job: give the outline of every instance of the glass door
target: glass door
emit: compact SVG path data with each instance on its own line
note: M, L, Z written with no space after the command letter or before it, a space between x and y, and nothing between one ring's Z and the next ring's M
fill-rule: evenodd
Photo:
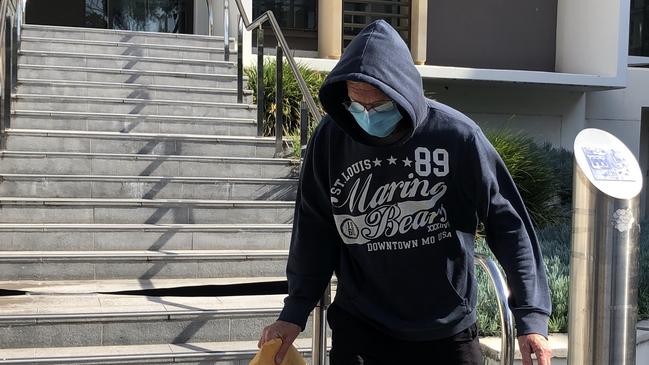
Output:
M111 29L174 33L193 33L193 0L86 0L85 10L86 26Z

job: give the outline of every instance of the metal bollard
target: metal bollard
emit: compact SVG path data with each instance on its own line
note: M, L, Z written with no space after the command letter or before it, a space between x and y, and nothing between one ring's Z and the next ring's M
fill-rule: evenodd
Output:
M575 164L573 187L573 220L570 277L569 330L568 364L579 365L602 365L606 364L625 365L635 364L635 348L637 305L638 275L639 194L642 187L642 174L635 157L621 141L609 133L595 129L585 129L577 136L574 144Z

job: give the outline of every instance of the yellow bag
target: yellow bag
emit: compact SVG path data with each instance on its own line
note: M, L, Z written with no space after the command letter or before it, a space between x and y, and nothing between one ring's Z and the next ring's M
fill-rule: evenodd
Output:
M266 342L251 361L248 365L275 365L275 356L281 347L282 341L279 337ZM306 365L306 361L299 353L293 345L291 345L280 365Z

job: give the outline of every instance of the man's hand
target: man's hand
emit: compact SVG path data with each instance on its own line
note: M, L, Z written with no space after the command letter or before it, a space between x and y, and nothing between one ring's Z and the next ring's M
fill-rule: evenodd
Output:
M535 353L538 365L551 365L551 360L552 352L550 348L548 340L545 337L538 334L529 334L518 337L519 346L522 356L522 361L523 365L533 365L531 354Z
M280 365L288 350L301 331L301 329L298 325L288 322L277 320L276 322L264 328L262 332L261 337L258 343L258 348L262 348L263 344L275 338L281 338L282 344L275 357L275 364Z

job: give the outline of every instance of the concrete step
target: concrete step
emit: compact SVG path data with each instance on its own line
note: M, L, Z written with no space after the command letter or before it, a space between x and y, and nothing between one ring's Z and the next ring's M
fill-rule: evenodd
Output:
M213 36L173 33L152 32L121 30L115 30L92 28L36 25L30 24L25 24L23 28L22 38L46 38L52 41L64 39L76 40L78 43L82 42L97 41L131 43L142 45L158 45L168 47L184 46L195 47L208 48L217 52L223 49L223 36ZM235 40L231 36L230 43L231 45L235 44Z
M18 67L23 64L84 67L95 68L99 67L123 69L138 69L142 70L216 74L236 74L236 63L232 62L198 59L200 60L163 57L156 57L128 54L114 54L92 53L83 52L79 53L69 50L65 52L58 51L28 50L22 49L19 54Z
M7 150L50 152L114 153L172 155L197 156L254 157L262 157L269 158L275 155L275 142L273 138L259 137L216 136L184 134L134 133L70 131L7 129L5 134Z
M0 269L4 280L103 280L112 279L189 278L265 277L279 277L285 274L288 251L283 250L166 250L160 251L144 250L140 251L0 251Z
M37 364L41 365L80 364L140 364L159 365L164 364L209 365L248 365L258 350L256 341L226 341L224 342L195 342L175 344L132 345L114 346L89 346L81 347L10 349L3 350L3 356L4 360L0 360L0 364ZM310 338L299 338L293 343L296 348L306 360L310 361L312 341ZM330 348L331 341L329 339L328 343Z
M30 198L15 198L1 197L0 202L0 223L27 223L38 224L43 223L106 224L288 224L292 222L294 206L293 201L252 201L218 200L160 199L153 200L141 199Z
M150 115L205 117L220 117L254 119L257 115L256 105L248 104L189 101L162 100L156 99L99 97L46 95L33 94L15 94L13 104L16 110L48 111L90 112Z
M222 178L208 177L141 176L79 175L12 174L1 174L0 179L0 196L21 197L70 198L124 198L147 199L186 199L243 200L295 200L297 185L297 179Z
M21 50L30 51L63 52L68 51L72 53L80 53L114 55L126 55L146 57L154 57L197 60L225 61L223 46L222 44L217 47L196 46L179 44L170 45L158 44L148 44L128 41L120 41L81 40L66 38L22 37ZM229 62L235 61L237 57L233 44L230 48Z
M167 71L156 71L133 69L108 68L100 67L95 68L85 67L39 65L31 65L23 64L18 70L18 79L58 80L125 83L135 83L149 85L171 85L179 87L189 86L198 87L227 88L236 88L237 74L190 73ZM248 77L244 77L244 85Z
M0 297L0 307L4 308L0 320L0 347L5 348L24 348L133 345L148 344L180 344L190 342L217 341L257 341L262 328L276 319L283 304L284 295L274 295L235 297L149 297L104 295L100 294L82 295L41 295ZM302 334L302 338L310 337L311 331L310 325Z
M165 100L219 102L235 103L237 99L237 88L225 88L195 87L189 86L181 87L173 85L149 85L137 83L122 83L54 80L18 79L18 92L22 94L37 94L54 95L107 97L128 98L135 97L139 99L160 99ZM245 89L243 91L245 104L253 104L252 91Z
M9 174L70 174L88 175L92 174L111 175L132 175L139 176L160 175L184 177L206 176L219 177L280 178L297 178L299 174L299 164L297 160L274 158L226 157L187 156L148 154L81 153L67 152L0 151L0 173Z
M255 120L240 118L205 117L164 116L160 115L153 116L138 114L51 111L43 110L13 110L11 126L16 129L70 130L89 131L124 132L149 133L169 133L238 136L257 136L257 124Z
M289 247L292 225L288 224L0 224L0 251L72 251L155 250L230 250L234 249L257 250L287 250Z

